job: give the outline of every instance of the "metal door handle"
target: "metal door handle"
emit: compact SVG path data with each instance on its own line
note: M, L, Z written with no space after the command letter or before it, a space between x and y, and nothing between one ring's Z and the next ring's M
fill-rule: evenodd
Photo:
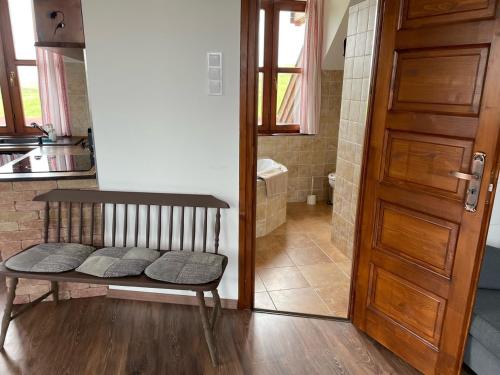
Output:
M482 179L486 158L486 154L482 152L476 152L473 156L471 170L471 174L469 174L457 171L452 171L448 174L459 179L470 181L466 194L465 209L469 212L475 212L477 208Z
M451 176L455 177L459 179L471 181L472 180L476 180L480 179L480 176L476 174L468 174L457 171L452 171L448 174Z
M15 80L16 76L15 72L11 71L9 74L9 82L11 87L15 87Z

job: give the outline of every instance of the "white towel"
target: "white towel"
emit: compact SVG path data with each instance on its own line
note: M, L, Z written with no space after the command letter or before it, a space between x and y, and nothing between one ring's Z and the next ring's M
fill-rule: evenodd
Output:
M266 193L268 197L272 197L287 192L287 176L288 172L278 168L268 170L258 173L258 177L265 181L266 189Z

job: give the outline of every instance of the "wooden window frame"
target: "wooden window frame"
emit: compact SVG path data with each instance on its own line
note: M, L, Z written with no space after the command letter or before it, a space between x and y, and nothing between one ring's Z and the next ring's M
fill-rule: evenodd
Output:
M279 67L278 63L279 45L279 16L281 11L288 11L305 12L306 6L306 1L288 0L261 0L260 9L266 12L264 32L264 67L258 67L258 73L263 73L262 123L258 128L258 133L262 135L270 135L280 133L300 133L300 124L276 125L277 111L277 78L279 73L283 73L302 74L302 68L289 68Z
M0 127L0 134L7 135L39 135L42 133L37 129L26 127L20 87L18 76L18 67L23 66L36 66L36 60L21 60L16 58L9 9L7 0L0 0L0 87L2 95L7 127ZM14 74L12 78L9 75Z

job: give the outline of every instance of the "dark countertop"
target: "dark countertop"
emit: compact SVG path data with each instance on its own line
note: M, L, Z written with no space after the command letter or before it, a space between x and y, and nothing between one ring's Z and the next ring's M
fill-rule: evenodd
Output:
M37 141L28 143L17 143L21 139L35 139L38 137L31 135L27 136L0 136L0 153L7 153L11 152L16 153L28 152L36 149L41 146L39 146ZM56 142L51 142L44 137L44 146L65 146L78 145L87 138L80 136L73 136L71 137L58 137ZM13 142L9 142L12 138Z
M6 164L0 168L0 182L17 181L53 180L66 179L92 179L96 178L96 171L95 166L91 166L90 170L84 171L60 172L50 171L45 172L43 171L28 173L12 173L14 164L27 158L33 158L47 156L55 156L59 157L64 156L71 156L75 157L88 155L90 159L90 152L86 149L79 146L67 146L59 145L57 146L46 146L38 147L20 158Z

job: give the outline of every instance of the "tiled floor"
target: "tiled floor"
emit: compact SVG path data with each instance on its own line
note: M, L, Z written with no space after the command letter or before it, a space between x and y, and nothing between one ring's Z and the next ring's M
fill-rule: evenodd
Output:
M339 317L347 317L350 286L351 260L332 245L330 240L331 232L331 213L332 208L322 201L315 206L309 206L304 203L292 203L288 204L287 222L265 237L257 239L256 255L255 308Z

